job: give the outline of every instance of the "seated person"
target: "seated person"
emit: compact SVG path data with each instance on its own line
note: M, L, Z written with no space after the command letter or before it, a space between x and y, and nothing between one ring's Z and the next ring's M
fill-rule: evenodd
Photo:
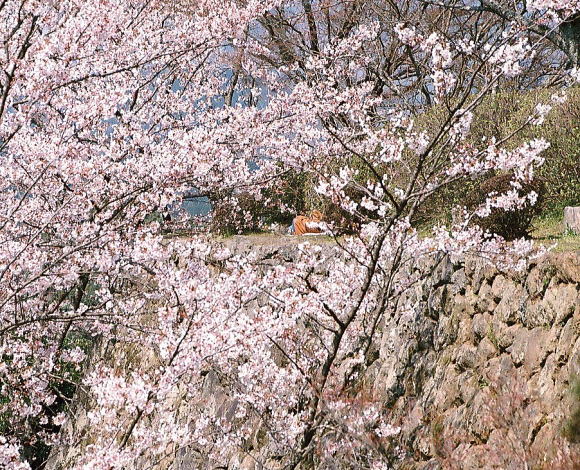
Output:
M289 234L301 235L308 234L318 234L323 233L324 227L323 218L323 214L317 210L313 210L310 216L298 216L294 218L292 224L288 229Z

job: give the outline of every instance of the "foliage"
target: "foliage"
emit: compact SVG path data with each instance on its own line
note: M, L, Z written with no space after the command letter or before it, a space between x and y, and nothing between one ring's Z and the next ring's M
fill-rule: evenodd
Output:
M545 204L548 212L561 210L564 206L580 204L580 170L577 163L580 159L580 88L576 87L568 90L566 102L558 105L553 113L546 117L542 125L534 129L523 129L512 141L514 146L534 136L543 138L549 142L550 146L543 155L546 161L538 171L538 176L545 184ZM544 100L550 99L551 95L558 91L551 89L524 93L507 93L492 95L489 104L482 109L481 115L474 124L474 139L480 139L485 135L495 137L499 140L507 137L521 126L534 112L534 108Z
M473 221L485 230L499 235L508 240L512 240L529 236L533 218L541 212L543 199L544 186L536 181L525 185L518 190L518 194L522 197L533 192L539 196L534 204L524 203L524 206L514 211L504 211L500 209L493 209L488 217L475 217ZM485 180L466 197L465 204L467 208L473 210L483 204L488 196L495 193L502 194L506 193L512 189L511 185L512 177L508 175L498 175Z
M248 232L255 232L263 230L272 224L282 224L286 227L290 224L295 213L305 213L309 205L309 196L307 192L312 186L309 182L309 174L289 170L276 179L275 186L266 187L257 193L243 192L217 193L210 198L212 205L211 224L210 231L224 235Z
M572 406L570 415L566 420L563 432L565 438L572 443L580 443L580 380L577 379L572 382L571 392L572 400Z
M521 128L534 112L537 105L550 98L558 90L554 89L544 89L529 91L503 91L489 95L475 113L468 142L475 146L484 139L495 138L498 142L510 137L510 147L522 144L534 136L541 137L551 144L543 154L545 162L537 171L537 189L542 188L542 204L540 212L544 215L555 214L560 218L563 207L580 204L580 169L577 163L580 158L580 89L575 87L568 90L565 102L557 105L555 112L547 116L540 126ZM488 185L481 179L475 179L470 181L453 184L441 189L418 213L416 219L419 224L431 224L439 220L450 220L452 207L470 200L477 199L476 194L485 195L484 185ZM444 119L444 109L436 107L418 118L418 128L429 128ZM525 234L525 230L515 230L521 234Z
M543 154L545 162L538 170L535 184L526 189L537 191L541 197L538 205L528 207L529 216L555 214L560 218L563 207L579 205L580 201L580 146L580 87L568 89L565 102L557 105L555 112L547 116L541 126L526 127L524 122L532 116L537 105L550 100L556 89L528 91L504 91L487 96L475 113L468 141L470 145L477 145L484 139L494 138L499 141L509 138L509 147L513 148L534 137L541 137L551 144ZM419 207L413 219L416 223L423 226L442 222L449 223L452 218L451 208L469 202L471 207L483 201L493 182L477 179L453 183L443 187L432 196L427 203ZM504 226L501 232L511 239L529 235L532 226L526 215L514 221L515 213L508 213L490 227ZM419 131L427 130L441 124L446 115L445 108L435 105L425 113L418 116L415 125ZM338 227L346 227L345 214L333 215L341 212L340 205L333 204L326 200L318 200L316 204L330 214ZM359 184L369 178L362 163L353 159L351 166L360 170L357 179ZM312 195L316 181L311 179L310 186L302 192L302 197L309 197L301 205L318 198ZM352 226L344 231L349 231L360 225L362 221L359 217ZM398 169L399 178L409 178L404 169ZM504 184L500 189L505 190L510 189ZM516 226L509 228L511 219ZM412 154L406 157L412 159Z
M322 211L325 222L333 227L333 231L336 235L348 233L352 234L359 230L363 221L360 216L354 216L338 204L332 202L316 193L314 189L317 183L317 179L308 173L289 170L276 179L276 186L265 188L258 193L242 192L227 194L219 193L211 197L212 208L210 232L224 235L230 235L244 233L252 233L268 230L271 225L280 225L285 228L289 226L296 215L304 215L316 210ZM347 188L347 194L352 198L357 199L356 191Z
M81 379L81 373L84 360L91 349L92 341L81 332L75 331L68 333L63 340L61 355L53 370L54 378L49 381L48 388L56 394L53 401L43 404L41 415L30 419L25 423L25 428L15 428L13 418L8 410L0 416L0 434L10 438L30 437L22 451L22 455L29 463L32 469L42 468L49 456L51 440L50 436L55 434L59 431ZM1 398L4 405L9 405L14 398L13 387L0 383L0 388L4 393ZM12 364L14 357L5 356L3 360L8 367ZM38 358L30 357L26 360L31 367ZM50 338L43 338L44 342L48 342Z

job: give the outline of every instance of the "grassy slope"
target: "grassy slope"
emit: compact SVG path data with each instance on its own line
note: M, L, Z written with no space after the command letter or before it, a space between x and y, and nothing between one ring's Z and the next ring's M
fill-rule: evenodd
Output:
M548 246L556 244L554 250L559 252L566 251L580 251L580 234L576 234L569 231L565 231L562 217L551 215L537 218L534 222L534 229L532 232L533 239L542 244Z

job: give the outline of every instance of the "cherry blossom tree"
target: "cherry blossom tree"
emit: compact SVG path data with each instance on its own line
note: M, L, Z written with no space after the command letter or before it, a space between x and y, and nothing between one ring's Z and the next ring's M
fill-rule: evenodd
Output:
M371 360L372 343L382 334L382 318L404 314L412 308L404 294L426 274L416 267L417 260L443 253L458 259L472 252L510 269L522 269L529 258L537 255L530 241L507 242L472 225L473 216L484 217L494 208L512 210L535 201L536 194L519 194L520 185L532 179L548 143L537 139L512 149L508 139L466 143L476 107L505 80L520 77L533 63L538 44L527 34L540 23L518 23L462 40L458 21L438 23L430 10L430 21L415 24L409 20L420 11L417 2L375 2L213 2L34 0L0 0L1 47L0 56L0 355L0 464L8 468L41 468L44 463L28 456L33 446L58 444L58 429L70 415L64 386L75 386L87 353L80 345L118 341L137 344L154 352L156 367L119 378L105 364L94 368L80 382L98 405L89 418L102 432L72 468L130 468L135 459L178 442L222 463L235 448L242 448L257 421L288 469L310 462L325 468L338 462L363 468L387 468L396 458L390 444L397 431L377 401L352 398ZM178 240L167 240L153 214L180 203L185 194L248 191L260 198L287 171L298 169L318 178L317 192L364 222L357 237L337 239L332 254L305 244L297 263L261 271L252 257L229 252L206 233ZM512 190L491 196L471 214L459 207L452 226L434 228L433 236L420 237L408 221L439 187L495 171L513 174ZM199 409L190 417L194 427L173 422L170 396L178 390L198 397L208 371L215 373L236 403L234 424ZM578 10L568 2L534 2L535 7L554 22L564 22ZM429 106L440 106L445 116L430 129L416 129L414 115ZM522 126L540 125L544 116L565 97L556 93L550 102L542 104ZM260 295L269 299L263 307L247 307ZM574 74L561 71L560 83L572 82ZM160 417L155 428L148 424L152 415ZM390 50L396 64L386 63Z
M428 5L435 5L451 10L467 12L483 12L491 14L499 19L527 29L537 37L545 38L566 55L570 67L578 67L580 60L580 18L579 14L580 6L578 0L540 0L505 2L494 0L445 0L441 1L419 0Z

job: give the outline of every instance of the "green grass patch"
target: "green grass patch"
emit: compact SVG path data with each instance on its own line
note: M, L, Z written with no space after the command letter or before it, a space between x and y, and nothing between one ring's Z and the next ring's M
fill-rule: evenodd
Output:
M533 222L532 238L542 245L547 246L556 245L553 251L562 252L576 251L580 249L580 235L565 229L563 221L563 214L550 213L537 218Z

